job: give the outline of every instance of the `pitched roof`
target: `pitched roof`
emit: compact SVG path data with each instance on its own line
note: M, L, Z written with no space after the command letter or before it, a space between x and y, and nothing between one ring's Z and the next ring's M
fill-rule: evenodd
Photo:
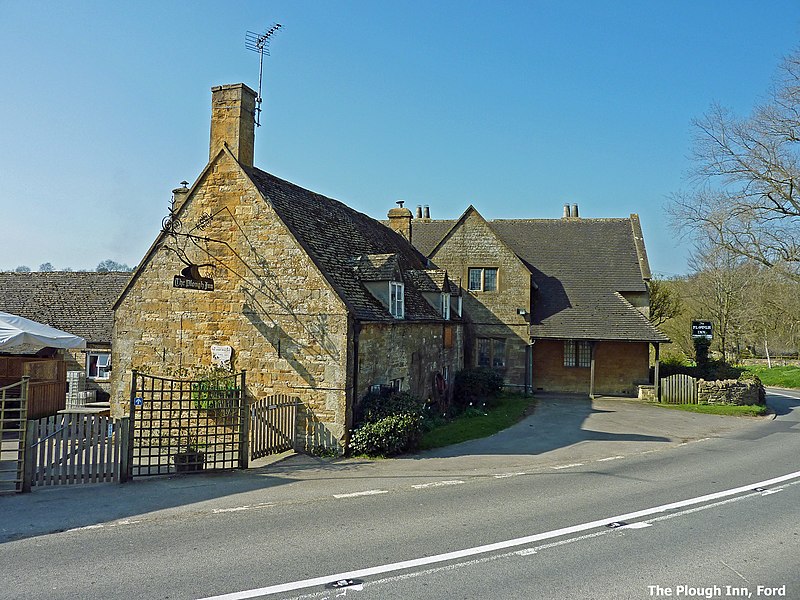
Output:
M28 273L0 272L0 310L46 324L86 339L87 344L111 344L113 317L112 306L131 276L130 272L32 272Z
M623 294L647 292L645 280L650 273L638 219L634 214L628 219L524 219L487 221L492 230L528 267L538 288L535 294L530 335L539 338L575 339L615 339L631 341L668 342L668 338L654 327L645 317L624 298ZM449 229L420 221L412 223L413 240L416 244L418 234L425 247L433 250ZM432 241L439 234L441 239Z
M339 202L308 190L253 167L242 167L246 173L302 246L360 321L394 321L387 308L368 292L354 267L355 258L366 255L396 255L397 265L402 272L427 268L427 259L403 237L379 222ZM412 284L405 287L405 320L442 320Z

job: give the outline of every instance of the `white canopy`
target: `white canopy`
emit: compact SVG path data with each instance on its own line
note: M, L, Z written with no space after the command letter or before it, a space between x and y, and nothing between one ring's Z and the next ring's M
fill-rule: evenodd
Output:
M0 311L0 350L5 350L19 346L34 347L38 349L47 347L68 349L85 348L86 344L85 339L34 321L8 313Z

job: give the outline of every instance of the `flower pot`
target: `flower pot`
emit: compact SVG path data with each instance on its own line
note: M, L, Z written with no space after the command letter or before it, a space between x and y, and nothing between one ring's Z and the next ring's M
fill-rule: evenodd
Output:
M176 472L194 472L203 470L204 466L204 453L197 450L189 450L177 453L172 456L175 464Z

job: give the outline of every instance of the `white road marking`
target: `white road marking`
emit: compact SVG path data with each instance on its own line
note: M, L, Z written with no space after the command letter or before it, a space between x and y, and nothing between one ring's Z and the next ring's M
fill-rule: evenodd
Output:
M781 397L793 399L799 399L798 396L794 396L780 393L779 392L767 391L766 394L769 395L779 396Z
M465 482L461 480L449 480L445 481L440 481L423 484L411 485L415 489L422 489L436 487L464 484Z
M376 495L388 493L388 490L368 490L366 491L343 494L334 494L333 497L338 499L347 498L358 497L363 496Z
M523 472L517 472L513 473L496 474L493 476L495 479L499 479L512 477L516 476L525 475L527 474Z
M237 592L208 597L198 600L242 600L318 586L343 579L360 578L450 561L530 544L540 541L574 534L605 526L610 522L619 521L632 521L653 515L710 502L748 492L752 493L753 488L770 486L800 478L800 470L779 477L697 497L670 503L620 515L608 517L550 531L499 542L431 556L418 558L340 573Z
M516 556L524 557L536 554L543 550L613 534L621 528L611 529L605 528L599 531L578 536L574 536L521 550L485 556L467 561L462 561L443 566L429 568L368 581L364 585L369 587L416 578L432 574L466 568ZM758 493L751 493L685 510L650 519L651 522L663 521L736 502L756 496ZM328 597L326 592L310 592L286 600L308 600L313 598ZM800 481L795 481L777 489L800 483Z
M649 523L645 522L636 522L634 523L628 524L618 528L619 529L641 529L653 526Z
M270 501L265 503L260 503L252 505L246 505L237 507L214 509L212 510L213 514L227 513L244 511L268 507L274 505Z
M583 463L573 463L569 464L556 466L552 466L551 468L557 470L570 468L575 467L582 466L585 464Z
M597 459L597 462L605 462L615 460L622 459L625 457L621 455L616 455L618 456L613 456L601 459Z

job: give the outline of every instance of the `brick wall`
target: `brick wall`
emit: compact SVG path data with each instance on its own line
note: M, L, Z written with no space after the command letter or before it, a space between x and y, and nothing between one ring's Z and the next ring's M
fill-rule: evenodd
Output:
M112 404L115 415L128 411L130 371L134 368L157 375L190 374L211 365L211 344L232 346L234 371L247 370L247 394L251 399L282 393L300 397L305 407L303 428L307 446L339 444L344 438L348 424L346 393L352 373L348 373L349 333L352 327L344 306L291 234L226 153L205 173L179 213L183 233L192 231L199 239L165 237L142 267L115 313L113 345L114 359L111 384ZM195 264L211 264L200 271L214 280L214 292L173 288L173 278L185 266L179 259L176 250ZM204 214L214 216L202 230L196 227Z
M636 396L638 392L638 385L648 383L649 375L649 351L647 343L631 342L602 341L595 344L595 393ZM564 367L564 342L559 340L536 340L533 352L533 370L534 390L588 393L590 386L590 368Z
M525 317L518 314L518 308L530 312L531 275L529 271L516 255L499 240L482 217L475 212L470 212L430 258L438 267L447 270L450 278L461 283L464 290L463 308L470 321L468 347L469 355L465 357L465 364L476 365L476 337L501 338L506 339L506 367L501 370L508 384L522 386L525 382L525 349L528 339L528 324ZM469 267L493 267L498 269L497 291L467 291Z

